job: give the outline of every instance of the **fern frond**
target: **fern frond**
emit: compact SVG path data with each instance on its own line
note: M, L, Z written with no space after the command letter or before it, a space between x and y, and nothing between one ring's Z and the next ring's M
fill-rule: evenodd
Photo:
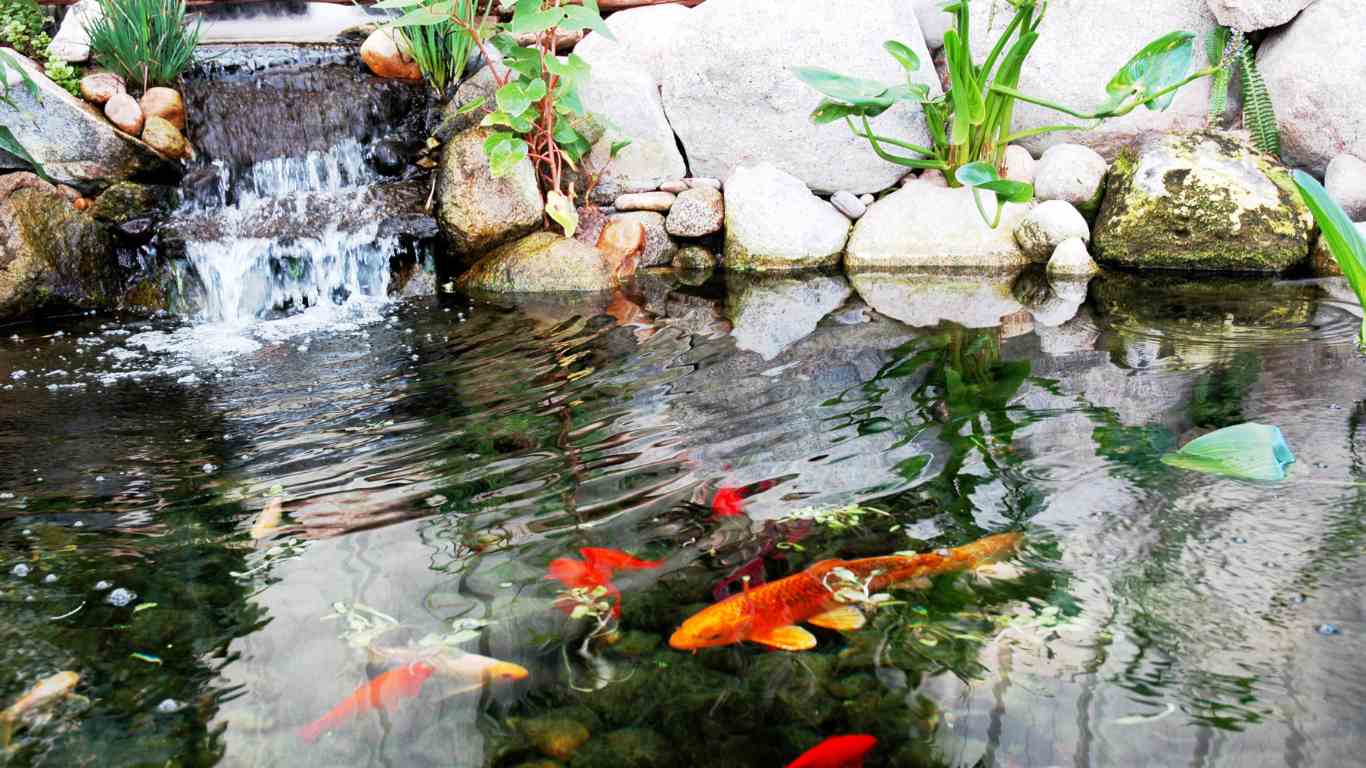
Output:
M1273 105L1264 80L1257 68L1250 46L1244 46L1239 57L1239 66L1242 85L1243 113L1244 127L1252 133L1254 145L1260 150L1279 157L1281 152L1280 136Z
M1247 46L1243 33L1228 27L1217 26L1206 39L1206 52L1210 65L1219 67L1212 78L1207 122L1209 127L1217 127L1227 109L1228 91L1237 57L1243 48Z

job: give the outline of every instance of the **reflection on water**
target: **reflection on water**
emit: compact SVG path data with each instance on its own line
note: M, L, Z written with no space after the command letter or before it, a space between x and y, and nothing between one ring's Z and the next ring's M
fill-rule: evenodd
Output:
M4 330L0 370L0 705L59 669L82 676L75 692L18 720L5 765L777 766L833 734L872 733L880 741L868 764L969 766L1352 765L1363 734L1363 423L1366 401L1353 317L1320 283L1184 283L1104 276L1087 289L1027 275L1007 277L816 276L685 286L645 275L633 292L584 304L548 301L511 308L453 300L393 305L378 320L329 331L284 323L255 331L253 344L201 354L208 341L171 322L89 317ZM678 623L716 598L835 557L854 558L956 546L1004 529L1026 532L1023 552L986 570L910 585L854 632L812 629L820 644L810 653L770 652L748 643L684 654L666 644ZM1262 485L1195 475L1163 465L1158 457L1198 434L1249 419L1280 425L1299 459L1285 483ZM411 691L376 683L393 671L431 668ZM527 673L482 685L487 659L506 661Z

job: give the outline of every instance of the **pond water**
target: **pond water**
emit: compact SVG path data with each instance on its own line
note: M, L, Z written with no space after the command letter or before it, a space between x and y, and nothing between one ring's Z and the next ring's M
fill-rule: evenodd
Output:
M20 766L783 766L826 736L865 732L879 739L868 766L1356 765L1366 729L1366 625L1363 621L1366 369L1352 339L1359 321L1331 284L1267 281L1184 283L1118 275L1063 292L1037 279L875 278L822 276L690 285L652 275L613 300L492 306L452 295L228 327L93 315L0 329L0 705L61 669L81 675L74 692L20 721L0 764ZM795 654L744 644L687 653L667 647L678 623L740 582L787 575L818 561L958 546L1002 530L1023 532L1021 550L993 568L909 585L856 632L815 629L817 648ZM1285 482L1260 485L1166 467L1158 457L1197 434L1244 420L1280 425L1298 459ZM565 613L551 562L606 547L660 563L614 574L621 618L600 611L610 634ZM310 734L307 727L370 681L408 669L414 653L452 659L469 652L519 665L526 677L487 683L439 674Z

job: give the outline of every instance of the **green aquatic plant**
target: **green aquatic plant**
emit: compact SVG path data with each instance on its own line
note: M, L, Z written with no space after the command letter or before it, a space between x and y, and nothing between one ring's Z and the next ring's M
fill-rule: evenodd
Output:
M100 0L101 14L89 23L88 29L92 52L99 63L124 79L128 84L144 90L153 86L172 86L190 64L200 33L200 21L190 26L185 20L186 0Z
M1294 181L1321 231L1321 236L1353 290L1361 307L1366 308L1366 242L1348 215L1331 197L1320 183L1307 173L1297 170L1292 173ZM1364 317L1358 339L1360 344L1366 345L1366 319Z
M863 526L866 518L877 516L889 517L888 513L878 509L854 504L849 504L840 507L826 506L801 508L781 518L782 522L810 521L836 532L846 531Z
M0 47L12 48L20 54L32 59L42 59L51 40L44 28L46 21L42 11L34 0L0 0Z
M1279 157L1281 149L1280 135L1273 104L1264 80L1256 65L1255 48L1242 32L1221 26L1215 29L1206 40L1209 65L1216 67L1211 88L1208 122L1212 127L1217 124L1227 107L1227 97L1234 72L1238 73L1241 90L1243 125L1252 134L1253 144L1260 150Z
M450 95L448 90L460 82L473 42L472 37L465 31L489 16L493 0L486 0L481 11L477 0L423 0L417 8L433 13L438 19L432 23L411 23L397 28L409 46L409 52L427 81L439 97L444 99ZM461 25L452 21L451 17L462 19Z
M981 213L994 226L999 223L1000 207L1007 202L1026 202L1034 197L1031 184L1003 179L1005 148L1013 141L1045 133L1094 127L1105 119L1124 115L1141 106L1158 111L1166 109L1181 86L1217 71L1216 66L1189 73L1193 55L1193 32L1173 32L1156 39L1138 52L1106 83L1106 98L1090 111L1080 111L1018 90L1023 65L1038 38L1047 3L1040 0L1008 0L1015 14L982 62L974 59L970 42L970 0L960 0L943 8L955 17L953 25L945 34L944 51L950 84L946 94L931 98L928 86L912 79L922 62L909 46L890 39L883 47L906 71L906 81L889 85L813 67L794 67L794 74L825 97L810 116L818 125L843 120L854 134L867 140L878 157L905 167L943 171L952 186L965 186L994 195L998 209L994 217ZM902 101L921 105L932 144L923 146L876 133L869 121ZM1011 128L1016 101L1041 106L1090 123L1043 126L1016 132Z
M1296 460L1278 427L1251 422L1247 422L1217 430L1190 441L1178 451L1163 455L1161 459L1164 464L1184 469L1239 479L1266 481L1278 481L1285 478L1287 466Z

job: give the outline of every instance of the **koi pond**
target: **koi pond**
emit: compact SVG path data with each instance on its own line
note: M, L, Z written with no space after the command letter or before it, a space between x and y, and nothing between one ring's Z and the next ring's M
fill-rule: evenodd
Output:
M866 766L1356 765L1366 733L1366 433L1366 367L1353 339L1360 322L1338 284L1309 281L1181 281L1110 274L1064 292L1029 274L1014 277L812 276L686 283L649 274L611 300L491 305L451 294L392 303L364 300L240 326L93 315L0 329L0 704L7 743L0 764L18 766L784 767L832 736L873 736ZM1297 459L1278 483L1230 479L1163 463L1162 457L1200 434L1246 421L1278 426ZM764 587L833 557L852 562L815 580L845 605L795 628L794 596ZM732 594L745 605L716 629L682 632L683 621ZM859 560L925 552L937 563L884 586L903 558L861 566ZM856 765L832 753L801 765Z

